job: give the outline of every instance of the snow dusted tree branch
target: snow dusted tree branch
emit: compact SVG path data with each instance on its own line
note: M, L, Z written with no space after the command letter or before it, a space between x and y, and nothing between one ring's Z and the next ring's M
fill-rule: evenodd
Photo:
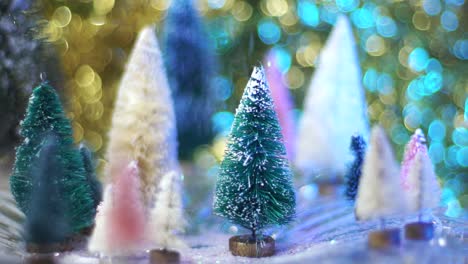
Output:
M180 173L175 171L171 171L164 175L161 181L156 199L155 207L151 211L149 227L150 227L150 240L157 246L164 249L176 249L180 250L187 247L183 240L177 234L183 233L186 225L186 221L184 217L181 198Z

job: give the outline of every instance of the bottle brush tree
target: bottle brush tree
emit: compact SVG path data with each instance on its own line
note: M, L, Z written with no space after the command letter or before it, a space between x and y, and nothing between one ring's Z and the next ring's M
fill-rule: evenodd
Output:
M408 143L406 144L403 159L401 166L400 176L401 178L401 182L406 191L409 189L408 176L411 168L415 160L417 153L422 152L427 154L426 139L422 130L418 128L411 137Z
M426 151L418 151L410 168L408 176L408 188L407 192L408 204L410 211L419 212L421 221L422 210L435 208L439 205L441 192L440 191L440 186L437 180L437 177L434 170L433 165Z
M214 212L218 215L225 217L232 222L250 230L251 234L251 239L256 240L262 229L271 225L283 225L292 221L295 216L295 195L292 183L292 175L287 158L280 127L264 72L263 67L255 67L245 89L232 126L224 159L221 164L216 187L214 203Z
M33 244L37 246L45 246L44 248L52 249L54 245L58 245L67 241L71 233L70 223L66 213L67 209L60 190L63 187L59 185L59 180L63 178L64 168L60 161L59 147L58 138L53 135L49 135L45 140L38 153L38 157L33 160L33 169L29 171L32 179L32 190L29 208L31 208L26 215L25 230L25 239L27 244Z
M151 212L149 225L150 231L150 239L154 245L165 250L175 249L178 250L184 249L187 247L183 240L178 237L178 234L183 233L187 223L184 217L181 196L181 188L180 183L181 175L175 171L170 171L161 180L155 205Z
M113 203L110 215L110 229L111 241L114 251L126 255L141 252L145 241L146 219L145 210L142 201L142 196L140 191L140 185L139 170L136 161L131 161L114 180L112 192L112 199Z
M406 206L398 174L398 166L395 160L391 146L383 129L379 126L375 126L371 132L370 145L366 153L364 162L357 196L355 204L355 212L357 220L370 220L375 219L380 221L380 230L376 230L369 233L368 241L369 247L382 249L391 246L400 244L400 230L396 228L385 228L385 221L387 217L398 214L402 214L406 212Z
M211 117L215 110L216 101L210 80L214 72L214 58L209 46L207 45L209 38L203 27L202 20L194 7L193 0L173 0L169 10L164 28L165 42L164 46L165 62L175 105L179 146L179 157L184 160L190 159L197 146L210 143L214 135Z
M79 231L92 225L94 214L94 203L92 196L91 189L87 181L82 158L78 150L74 147L73 142L71 123L66 117L58 96L55 90L48 83L43 83L39 87L35 88L31 96L25 117L21 124L20 134L23 138L23 142L18 147L16 151L16 159L10 179L10 189L20 209L27 215L29 212L29 208L34 177L34 173L31 164L38 153L44 140L46 134L51 132L55 134L57 138L59 163L63 165L63 172L57 180L59 186L60 194L67 208L66 215L71 221L71 228L75 231Z
M177 166L177 149L175 119L172 100L160 50L153 26L147 26L141 30L132 52L127 63L126 70L121 81L115 105L107 150L108 168L117 168L119 163L124 159L129 159L137 161L140 171L141 189L145 205L148 209L154 203L154 194L162 176L169 171ZM107 171L107 175L117 175L117 172Z
M356 197L362 170L362 165L364 161L364 157L366 150L366 143L363 137L359 135L351 137L350 149L354 156L354 161L351 163L346 175L346 197L350 200L354 201Z
M102 256L109 256L113 255L113 248L111 244L110 235L110 222L111 220L109 216L111 213L113 201L112 200L112 185L110 184L105 187L103 195L103 199L97 208L97 211L95 219L95 226L91 237L88 243L88 249L90 252L97 253Z
M299 122L295 164L300 172L306 177L315 176L319 182L340 182L346 171L346 164L352 161L352 157L349 152L349 138L355 134L360 134L367 140L369 132L365 94L361 81L362 79L356 46L351 25L346 16L342 15L338 17L335 25L327 40L320 54L318 63L304 101L304 112Z
M89 149L85 144L81 144L79 149L82 157L85 170L86 174L87 181L91 189L92 194L92 198L94 202L95 209L100 203L102 199L102 186L101 182L97 179L96 170L96 163L94 159L93 155Z
M104 256L128 256L142 252L145 244L146 217L145 213L145 209L142 203L142 196L140 190L140 179L138 175L139 172L136 160L129 163L122 162L113 170L118 174L113 177L112 185L106 188L103 202L99 205L96 217L96 225L87 248L93 252L97 252Z
M405 209L404 196L401 195L401 188L398 173L398 167L395 160L391 146L383 129L379 126L375 126L372 130L371 134L370 145L366 154L364 162L355 205L355 210L356 216L359 220L378 219L382 219L393 214L404 213Z

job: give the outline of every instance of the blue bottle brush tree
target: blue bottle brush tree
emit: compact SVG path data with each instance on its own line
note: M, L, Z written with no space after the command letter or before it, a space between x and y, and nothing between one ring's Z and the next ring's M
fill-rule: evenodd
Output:
M45 140L39 152L39 156L33 161L33 170L30 170L33 190L31 194L30 209L26 215L25 230L25 239L28 244L42 245L51 248L51 245L55 245L66 242L71 234L70 220L67 216L66 211L66 205L61 196L59 179L63 178L64 168L60 161L58 138L51 133Z
M361 135L357 135L351 137L350 149L354 157L353 161L350 165L346 174L346 197L350 200L354 201L356 198L359 182L361 175L362 167L366 150L367 145L362 136Z
M208 45L208 36L203 28L202 21L193 5L192 0L178 0L173 2L168 12L167 21L165 25L165 41L164 50L166 67L174 101L177 125L179 148L179 158L184 159L190 159L197 146L210 143L214 135L210 118L214 112L216 101L210 84L214 69L214 58Z

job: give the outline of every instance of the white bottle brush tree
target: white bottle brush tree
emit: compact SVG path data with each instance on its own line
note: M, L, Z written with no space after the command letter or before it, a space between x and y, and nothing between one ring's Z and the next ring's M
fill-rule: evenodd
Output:
M107 154L109 164L108 168L115 168L118 162L123 159L136 160L140 169L141 188L145 205L147 209L153 203L155 190L162 176L175 167L177 163L176 138L176 131L173 105L161 54L153 27L149 26L141 30L128 62L127 67L121 82L115 106L109 138L109 144ZM107 171L112 176L117 172Z
M423 147L417 149L416 154L413 161L409 164L409 168L407 178L407 190L406 190L409 208L411 211L419 213L419 221L422 221L423 211L437 207L439 205L441 192L440 191L440 187L431 161L428 155L426 146L424 144ZM423 134L421 138L425 138Z
M405 205L402 193L398 172L398 166L395 160L391 146L384 131L380 126L376 126L372 130L370 141L370 145L366 154L361 177L355 207L355 211L357 219L362 220L379 219L383 225L385 217L405 212Z
M184 216L181 195L181 174L176 171L171 171L164 175L160 183L155 205L151 212L149 225L150 233L149 231L150 236L149 240L158 248L164 250L183 250L187 248L187 246L183 240L178 235L183 233L187 224L186 220Z
M365 96L361 81L361 71L355 46L355 42L351 26L346 16L339 16L337 21L320 55L315 72L305 99L304 112L299 124L295 163L298 169L306 176L319 174L322 181L337 181L345 172L347 164L353 160L349 150L349 139L356 134L362 135L366 142L369 132Z

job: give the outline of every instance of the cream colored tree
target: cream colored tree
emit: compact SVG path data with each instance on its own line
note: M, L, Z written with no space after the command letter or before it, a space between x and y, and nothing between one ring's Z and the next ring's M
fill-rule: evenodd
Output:
M361 81L361 71L358 59L354 37L350 23L346 16L339 16L337 21L320 55L316 69L304 102L304 113L299 122L298 135L296 145L296 153L295 166L306 176L319 176L318 181L339 181L346 171L346 165L352 161L352 156L349 150L349 141L353 135L360 134L367 142L369 131L365 96Z
M98 253L102 256L107 256L112 254L113 252L112 246L108 243L109 229L110 224L108 215L111 213L112 207L112 185L108 185L105 189L102 202L100 204L97 209L97 213L95 219L95 226L91 237L88 243L88 250L94 253Z
M408 179L408 188L407 192L408 204L410 211L419 212L421 217L421 211L425 209L431 209L436 207L439 205L441 192L439 184L431 161L426 152L417 152L415 159L409 170Z
M170 171L164 175L160 183L155 205L151 212L149 226L150 232L150 236L149 240L157 247L164 250L182 250L187 247L183 240L177 235L184 232L185 227L187 223L184 217L181 196L181 185L180 187L181 174L176 171Z
M162 176L171 170L177 167L177 150L175 120L172 100L160 50L153 26L147 26L141 30L127 64L126 70L121 81L116 101L109 138L109 144L107 152L108 166L108 175L117 175L111 168L117 168L116 163L122 160L133 160L137 161L140 171L141 187L144 203L147 209L152 204L155 192Z
M388 216L405 212L405 207L403 191L400 183L399 170L390 144L382 127L376 125L372 130L371 134L370 145L366 154L365 158L355 206L356 217L360 220L383 219Z

